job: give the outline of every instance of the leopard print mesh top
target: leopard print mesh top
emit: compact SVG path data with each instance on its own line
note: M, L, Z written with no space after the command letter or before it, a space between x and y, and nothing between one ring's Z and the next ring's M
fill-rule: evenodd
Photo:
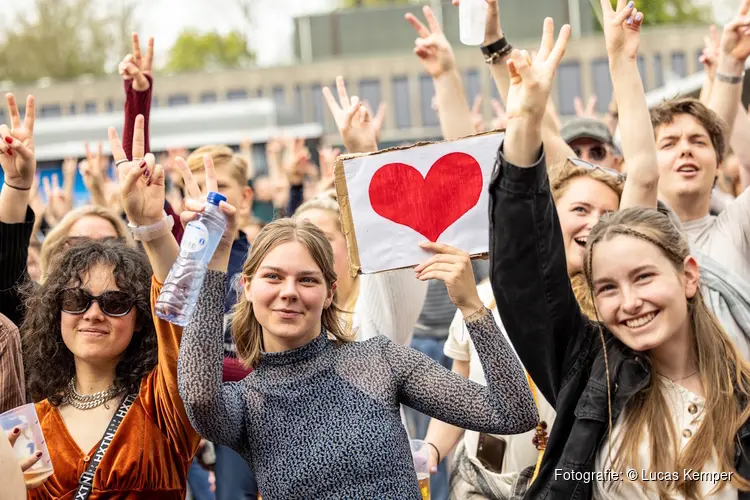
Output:
M526 432L536 425L539 418L521 366L490 314L467 325L481 360L488 382L487 388L451 372L418 351L394 343L382 336L367 341L342 344L328 339L325 332L305 346L285 352L263 353L258 367L242 381L222 383L224 273L208 271L192 321L184 330L179 357L178 375L179 389L192 425L206 439L235 449L253 469L264 499L421 499L408 440L400 415L400 403L455 426L492 434L513 434Z

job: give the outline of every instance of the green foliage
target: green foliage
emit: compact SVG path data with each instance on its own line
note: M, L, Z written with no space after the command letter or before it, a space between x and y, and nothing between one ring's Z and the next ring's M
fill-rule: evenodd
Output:
M635 7L644 14L644 26L652 25L697 23L699 24L710 23L712 19L712 14L710 5L697 5L691 0L635 0ZM599 19L601 19L601 8L599 0L589 0ZM616 8L617 0L612 0L612 7ZM600 24L597 24L597 28L601 30Z
M255 54L249 50L246 38L239 32L231 32L226 35L221 35L214 32L201 34L194 30L185 30L180 35L170 51L166 69L173 72L194 71L215 68L237 68L249 66L255 59Z
M101 75L106 72L106 65L109 60L120 56L115 34L118 30L129 31L132 27L132 4L119 12L113 12L111 5L105 13L96 4L96 0L37 0L14 19L10 19L0 38L0 80L11 80L18 83L27 83L45 77L63 80L86 74Z

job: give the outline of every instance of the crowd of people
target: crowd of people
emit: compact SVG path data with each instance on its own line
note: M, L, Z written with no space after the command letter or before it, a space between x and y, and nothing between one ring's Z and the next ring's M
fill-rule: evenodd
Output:
M333 166L340 153L377 153L384 113L349 95L343 76L323 92L345 149L320 148L317 164L302 138L278 138L267 142L268 175L257 176L251 145L207 144L195 150L150 151L149 134L154 40L142 54L138 36L120 67L126 97L122 133L108 129L111 158L87 144L85 160L66 159L60 178L39 182L34 143L35 101L29 95L22 118L14 96L7 94L9 124L0 125L0 163L5 178L0 193L0 414L33 402L55 473L39 476L30 473L42 454L20 457L14 444L25 429L16 426L0 444L0 498L310 499L314 498L421 499L409 439L425 440L430 453L431 499L750 499L750 131L750 119L742 101L745 62L750 55L750 0L720 32L707 37L702 59L708 77L699 98L670 99L649 110L637 62L643 15L632 2L600 0L614 98L604 118L577 101L578 117L562 125L549 94L571 30L546 18L537 51L515 49L502 31L498 0L488 0L483 56L502 99L489 126L467 100L453 50L429 6L422 9L426 24L411 13L405 17L418 34L413 53L434 81L436 109L445 141L495 129L505 131L488 189L489 260L472 260L465 251L439 242L420 245L433 256L414 268L351 276ZM184 227L204 212L209 193L220 193L227 227L209 264L192 319L184 328L157 317L153 307L179 253ZM72 186L76 175L82 175L91 201L74 209Z

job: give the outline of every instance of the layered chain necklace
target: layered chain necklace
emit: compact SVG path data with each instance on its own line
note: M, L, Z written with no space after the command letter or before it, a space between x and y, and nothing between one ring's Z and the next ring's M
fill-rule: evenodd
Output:
M75 388L75 376L70 381L66 390L65 399L68 404L80 410L88 410L99 407L116 397L121 391L112 386L105 390L93 394L85 395L79 394Z

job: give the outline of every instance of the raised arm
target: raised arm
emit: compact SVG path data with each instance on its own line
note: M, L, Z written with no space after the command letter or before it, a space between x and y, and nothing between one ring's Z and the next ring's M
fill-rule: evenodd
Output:
M512 79L507 106L510 117L506 138L498 154L498 163L490 187L490 279L500 316L519 357L544 396L554 407L563 378L579 354L590 342L582 332L586 322L577 303L567 272L567 264L557 212L550 192L541 137L541 122L554 74L565 49L570 30L568 26L563 27L554 47L553 21L548 17L545 21L542 47L534 61L520 51L514 51L508 65Z
M716 113L724 122L727 128L727 133L730 137L737 112L737 105L741 100L744 75L745 62L750 53L750 36L747 32L750 25L750 18L748 14L750 10L750 0L743 0L737 16L725 26L720 40L719 53L715 78L708 107Z
M134 159L131 154L134 137L132 133L134 129L137 115L142 115L144 119L143 153L150 152L149 129L149 121L153 86L152 71L154 48L154 38L149 38L147 51L145 57L142 54L138 34L132 33L132 53L125 56L118 68L123 79L123 83L126 96L125 105L125 119L123 131L123 147L128 155L128 159ZM135 158L142 158L142 155Z
M616 11L612 8L610 0L601 0L604 29L612 83L618 108L623 155L625 160L628 174L620 204L621 209L635 206L656 208L658 195L658 183L659 177L656 145L647 102L637 62L641 26L644 20L643 14L635 9L632 2L625 6L625 0L619 0Z
M421 245L424 249L436 253L413 270L419 280L439 279L444 282L452 301L463 316L484 370L487 386L472 382L446 369L415 350L390 343L385 344L385 352L395 376L401 402L423 413L449 424L471 430L496 434L514 434L528 431L538 423L538 414L522 368L511 347L478 295L469 254L446 245L428 242Z
M34 224L34 214L29 205L29 198L36 171L33 134L35 111L33 95L27 98L26 109L23 123L13 94L6 94L11 126L0 125L0 162L4 175L4 181L0 191L0 312L18 326L22 323L25 313L19 289L29 278L26 269L29 242Z
M412 26L419 36L415 43L414 53L418 56L426 72L432 77L435 89L439 120L444 139L451 140L475 134L471 113L463 86L461 75L456 66L456 59L450 43L445 36L440 25L429 6L423 6L423 13L427 21L429 28L424 26L417 18L410 13L405 14L406 19Z

